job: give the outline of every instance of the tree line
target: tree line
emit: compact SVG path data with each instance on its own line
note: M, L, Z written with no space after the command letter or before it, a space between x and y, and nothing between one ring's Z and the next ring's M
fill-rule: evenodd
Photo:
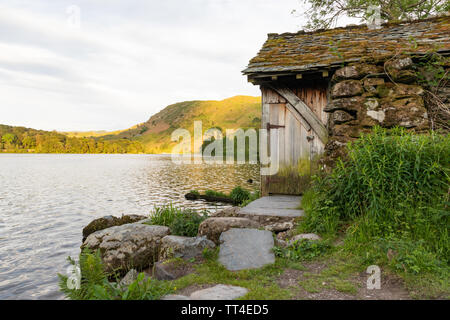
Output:
M138 141L123 139L105 140L104 138L82 137L84 138L70 137L63 134L53 131L52 132L12 126L0 125L0 150L4 152L20 152L43 153L144 153L144 146Z

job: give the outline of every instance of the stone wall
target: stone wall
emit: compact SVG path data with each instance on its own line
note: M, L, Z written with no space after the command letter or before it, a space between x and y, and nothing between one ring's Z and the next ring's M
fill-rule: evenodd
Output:
M412 59L407 56L376 63L360 63L343 67L337 70L332 77L329 101L324 111L329 113L328 127L330 138L325 148L325 164L331 164L336 158L341 157L345 154L345 146L348 142L357 139L362 132L370 132L371 128L377 125L388 128L396 126L404 127L415 132L426 132L433 126L430 120L426 96L429 92L423 86L418 84L417 67ZM448 105L450 98L449 83L440 83L438 95L441 102Z

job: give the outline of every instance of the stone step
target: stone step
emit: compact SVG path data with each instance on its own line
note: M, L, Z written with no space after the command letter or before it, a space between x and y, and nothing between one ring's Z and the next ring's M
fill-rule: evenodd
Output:
M250 203L246 206L240 209L237 213L240 216L255 220L263 224L288 221L304 215L304 211L299 209L298 208L301 202L301 196L294 196L281 195L277 196L268 196L262 197Z
M233 228L221 234L220 239L221 244L219 254L219 262L229 270L234 271L248 269L260 268L268 264L271 264L275 262L275 257L272 249L274 246L274 242L272 234L270 231L244 228L236 229Z

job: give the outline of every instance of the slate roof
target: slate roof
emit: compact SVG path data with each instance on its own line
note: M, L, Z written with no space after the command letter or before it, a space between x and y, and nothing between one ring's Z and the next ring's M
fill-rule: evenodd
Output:
M408 22L383 24L381 29L369 30L366 25L342 27L333 29L310 32L301 31L296 33L268 34L268 38L256 57L250 60L248 67L242 73L249 76L256 75L284 73L301 73L327 69L340 66L343 61L348 62L358 61L364 58L371 58L380 59L390 57L401 52L424 54L433 50L440 52L450 51L450 16L442 16L433 18Z

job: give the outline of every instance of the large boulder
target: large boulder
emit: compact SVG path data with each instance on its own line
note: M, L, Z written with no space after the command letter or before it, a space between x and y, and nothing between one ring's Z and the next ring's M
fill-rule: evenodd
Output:
M89 223L86 227L84 227L82 232L83 236L83 243L87 237L94 232L98 231L115 226L123 225L124 224L133 223L147 218L141 215L124 215L120 217L116 217L109 215L110 216L105 216L94 220Z
M168 227L162 226L149 225L138 223L133 223L116 226L95 232L89 235L82 245L81 249L88 248L95 250L100 249L102 259L106 272L118 271L123 272L132 268L141 269L147 267L157 261L162 238L169 234L170 231Z
M159 260L174 258L178 258L189 259L201 256L204 249L212 249L215 247L215 243L205 237L187 237L181 236L169 235L162 238L161 242L161 246L159 256Z
M221 245L219 255L219 262L225 266L228 270L233 271L247 269L259 268L275 262L275 257L272 249L274 246L274 240L271 232L266 230L248 229L231 229L223 233L220 237Z
M219 239L222 233L232 228L256 228L260 227L260 224L252 220L246 218L230 217L213 217L205 220L200 224L199 229L198 236L206 236L206 238L212 241L216 244L220 244Z

